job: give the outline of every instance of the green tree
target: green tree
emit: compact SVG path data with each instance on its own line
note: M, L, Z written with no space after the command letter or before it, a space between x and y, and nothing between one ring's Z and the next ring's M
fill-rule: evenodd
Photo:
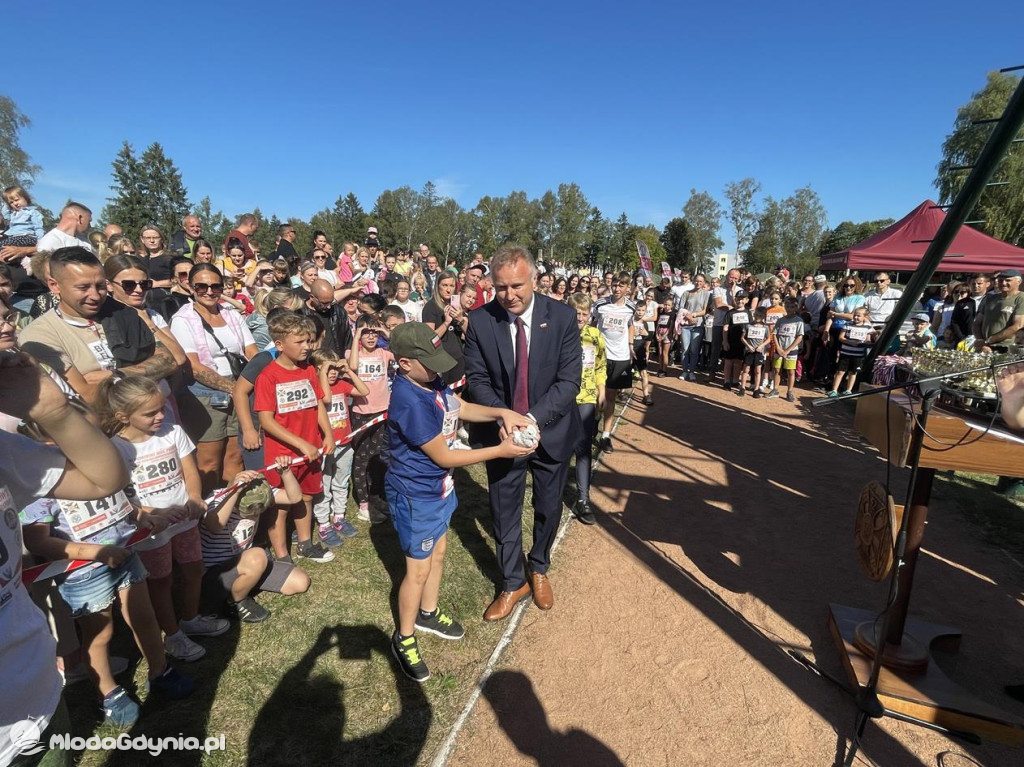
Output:
M818 250L827 222L827 213L817 194L809 185L798 189L782 203L785 224L782 236L782 246L784 257L791 267L794 274L814 273L817 265Z
M269 220L257 207L252 212L260 223L256 233L250 238L250 242L255 242L259 247L261 253L261 257L268 258L276 251L276 239L280 222L276 215L272 215Z
M659 241L663 247L666 254L666 259L673 268L690 269L693 262L692 247L689 225L684 218L678 217L669 220L659 238Z
M585 231L591 207L579 186L575 183L559 185L557 194L556 229L554 240L553 259L566 264L578 264L583 260L586 244L586 236Z
M693 267L694 271L705 272L714 262L715 255L724 245L718 234L721 226L722 210L721 206L708 192L691 189L690 196L683 208L683 215L690 229L693 256L694 260Z
M472 226L471 216L452 198L444 198L431 210L429 235L425 238L443 265L467 257Z
M757 221L757 213L754 203L754 198L761 188L761 184L754 179L748 177L741 181L728 183L725 188L725 194L729 204L728 217L733 227L736 239L736 253L741 255L748 245L756 229Z
M793 274L805 274L815 271L827 219L826 212L817 194L811 187L807 186L797 190L790 196L779 202L768 196L763 202L756 230L750 245L742 256L742 264L755 273L776 271L780 266L788 266Z
M390 248L398 247L411 250L418 226L418 216L421 210L420 194L407 185L394 190L385 190L378 196L370 217L378 228L381 243Z
M894 219L889 218L855 223L848 220L840 223L836 227L825 232L818 250L819 256L844 250L894 223Z
M558 199L554 191L548 190L536 201L537 212L537 228L538 258L543 261L550 262L561 255L554 253L557 231Z
M29 189L35 175L41 168L32 162L30 156L21 148L19 135L22 129L30 127L31 121L17 107L11 97L0 95L0 186L19 184Z
M612 223L596 206L591 208L590 214L585 229L585 238L584 261L581 265L592 269L606 258L611 247L613 232Z
M629 221L627 214L623 212L611 226L611 235L608 249L600 264L604 270L615 269L621 269L631 259L631 253L635 252L635 240L634 233L637 227Z
M367 216L359 200L353 192L349 192L344 198L339 197L334 206L333 214L337 223L339 243L332 240L336 253L340 253L341 244L345 241L350 241L360 244L365 240L367 225Z
M970 166L976 161L991 132L991 124L976 125L975 121L995 119L1001 116L1020 79L1008 73L989 72L985 87L973 95L970 101L959 109L953 129L944 142L935 182L942 203L951 203L960 190L969 171L953 170L959 166ZM987 187L969 218L986 222L976 227L992 236L1017 245L1024 245L1024 144L1012 144L992 177L992 181L1008 181L1008 184Z
M152 224L158 226L166 237L179 228L181 220L190 210L180 172L158 143L154 142L138 158L129 142L125 142L112 163L113 186L114 196L108 199L102 218L107 221L117 223L131 236L136 236L143 227Z
M762 204L755 231L749 246L742 255L741 264L755 273L775 272L783 262L782 241L782 231L785 227L783 206L769 195Z

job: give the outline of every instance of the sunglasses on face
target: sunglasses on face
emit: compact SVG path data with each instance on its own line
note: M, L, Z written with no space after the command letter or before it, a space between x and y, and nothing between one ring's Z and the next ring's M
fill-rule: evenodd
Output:
M126 279L119 282L113 283L118 285L127 293L133 293L136 289L140 289L144 292L150 290L153 285L153 280L149 279L145 279L140 281Z
M225 286L221 283L208 284L206 283L193 283L193 289L197 295L204 295L208 292L215 294L221 294Z
M181 272L174 275L176 279L180 281L187 280L188 276L189 276L189 272Z

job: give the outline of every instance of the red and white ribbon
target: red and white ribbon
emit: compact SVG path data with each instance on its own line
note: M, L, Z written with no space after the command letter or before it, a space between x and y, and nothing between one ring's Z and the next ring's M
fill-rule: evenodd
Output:
M43 581L72 572L88 565L95 564L96 560L66 559L42 564L24 569L22 573L22 582L27 585ZM138 543L147 539L154 533L148 529L138 527L122 547L130 548ZM207 511L214 510L225 502L234 492L245 484L237 482L231 485L217 498L209 505ZM301 456L292 460L289 465L293 466L308 462L310 459L305 456ZM276 463L257 471L261 474L265 474L278 468ZM323 451L317 451L319 456Z
M363 432L371 427L383 422L387 419L387 411L375 417L347 435L336 447L334 454L335 456L340 455L344 448L351 443L356 435Z

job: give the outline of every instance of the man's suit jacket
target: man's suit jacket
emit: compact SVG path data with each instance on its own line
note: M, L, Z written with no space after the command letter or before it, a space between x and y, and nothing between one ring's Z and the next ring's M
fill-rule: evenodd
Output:
M580 389L582 370L582 349L575 311L571 307L535 292L529 349L529 393L530 413L541 429L540 455L561 463L569 458L582 430L576 399ZM490 407L512 408L515 377L515 361L508 312L495 300L471 312L465 347L467 385L472 402ZM499 438L497 424L485 424L486 429L476 431L484 445L497 444Z

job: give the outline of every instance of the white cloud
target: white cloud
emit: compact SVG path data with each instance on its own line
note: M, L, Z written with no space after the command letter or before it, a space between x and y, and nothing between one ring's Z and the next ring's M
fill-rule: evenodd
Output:
M469 185L450 176L442 176L432 180L437 192L438 196L444 198L450 198L458 201L462 193L465 192Z

